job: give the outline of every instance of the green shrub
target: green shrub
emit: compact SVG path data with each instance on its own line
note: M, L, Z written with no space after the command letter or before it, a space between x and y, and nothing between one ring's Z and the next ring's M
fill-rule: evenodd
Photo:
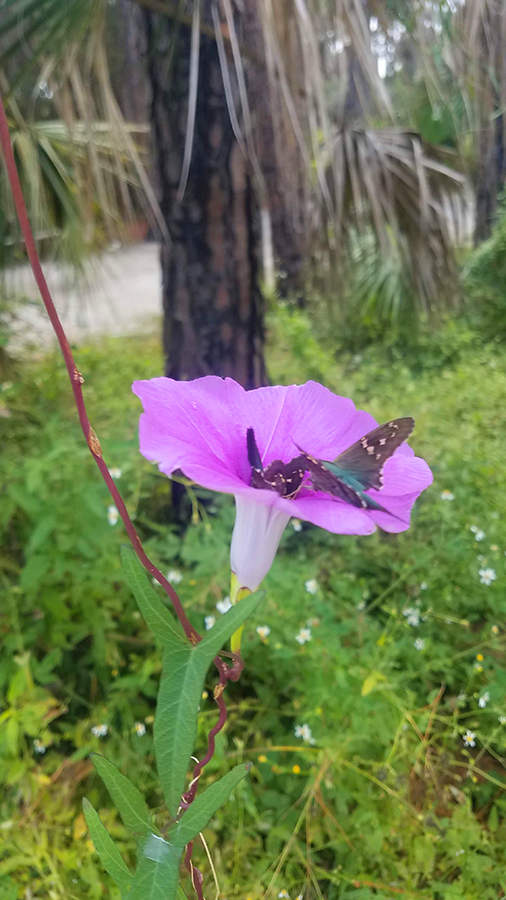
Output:
M504 800L505 700L506 529L502 513L506 503L505 438L506 357L502 349L467 341L449 365L411 366L405 357L386 363L371 352L360 361L340 360L312 336L309 318L284 311L271 316L270 372L280 383L314 376L382 419L410 413L418 420L412 444L431 464L436 482L417 506L412 529L405 534L352 538L331 535L305 524L299 532L289 525L266 585L266 598L244 635L245 672L239 683L226 688L230 717L204 779L209 782L242 758L255 762L249 784L241 783L226 811L217 813L205 835L224 897L258 898L288 890L291 896L391 900L393 887L407 896L496 900L506 889L506 804ZM119 899L93 851L80 810L80 797L88 796L129 860L134 850L88 762L89 751L101 750L146 791L155 811L160 801L152 768L152 715L160 668L160 653L137 613L119 567L119 550L126 537L121 524L108 525L108 497L82 441L61 362L54 356L24 366L22 379L2 391L2 492L0 531L3 600L0 606L0 822L0 899L26 898L28 889L41 900ZM184 530L172 522L169 484L137 451L138 402L129 389L133 377L150 377L162 370L156 340L115 339L77 352L92 422L101 439L106 462L122 469L119 485L149 553L157 563L184 575L177 590L198 629L228 590L228 547L234 516L232 499L196 490L191 499L198 514ZM207 732L216 719L211 677L202 704L197 755L204 753ZM203 847L195 848L195 862L211 877ZM310 622L312 638L301 647L294 636ZM479 569L494 568L497 580L480 584ZM468 729L476 734L476 747L466 749L462 738ZM311 729L314 745L294 733L303 724ZM107 723L108 735L97 738L90 728ZM272 630L264 643L255 629L263 624ZM137 737L134 722L146 723L146 735ZM440 499L444 489L453 492L453 502ZM47 752L38 754L33 741L41 741Z

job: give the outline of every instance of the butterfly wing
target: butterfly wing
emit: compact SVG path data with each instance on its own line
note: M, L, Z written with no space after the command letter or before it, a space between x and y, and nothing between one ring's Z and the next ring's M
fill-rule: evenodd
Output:
M406 417L392 420L376 428L367 434L337 457L330 465L332 475L342 478L348 476L360 485L361 490L367 490L371 488L380 489L383 483L383 468L386 460L390 458L398 447L408 439L414 428L415 423L413 418Z
M310 472L312 488L316 491L327 493L352 505L359 508L367 508L367 503L359 494L359 493L326 468L323 463L301 450L301 459L303 459L306 470Z

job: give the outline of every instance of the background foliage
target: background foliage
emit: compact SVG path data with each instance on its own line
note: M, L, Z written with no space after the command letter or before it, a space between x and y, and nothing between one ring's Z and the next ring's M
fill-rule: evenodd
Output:
M506 385L506 357L501 344L483 344L468 324L456 323L422 343L418 356L375 345L360 355L336 354L313 335L306 315L282 306L270 316L270 372L279 383L314 377L370 410L379 420L409 413L418 420L413 445L433 468L436 483L417 506L413 530L400 536L336 537L304 524L299 532L290 525L266 584L266 599L245 633L246 670L240 684L227 687L231 716L205 777L208 784L243 759L255 762L249 779L236 788L233 801L215 816L206 835L223 897L275 896L284 889L294 896L341 898L442 897L497 898L505 889L503 765L506 744L504 642L506 532L500 515L506 501L503 448L506 426L502 402ZM88 760L90 750L103 752L147 792L151 807L161 803L152 766L152 720L161 656L139 616L120 569L119 550L125 539L121 524L108 524L109 500L78 433L60 358L50 355L27 362L1 391L2 462L1 549L0 777L4 786L0 802L0 897L81 898L117 897L93 850L81 811L81 797L88 796L129 860L134 850ZM184 576L177 589L198 628L228 591L228 546L233 520L232 502L200 490L190 491L183 500L194 513L190 526L179 525L167 481L137 451L137 402L130 391L131 376L149 377L161 371L157 340L148 337L110 340L78 350L92 422L100 434L106 459L121 470L121 489L153 561ZM203 697L197 755L216 712L211 697ZM313 639L300 647L294 637L309 621ZM497 580L480 584L480 569L494 568ZM309 725L315 745L294 734L301 725ZM196 861L211 879L203 848L197 849ZM476 748L464 748L466 730L476 733ZM91 728L106 723L107 736L96 737ZM264 641L255 630L262 624L272 629ZM138 736L135 723L145 724L146 735ZM454 495L452 502L440 498L445 489Z

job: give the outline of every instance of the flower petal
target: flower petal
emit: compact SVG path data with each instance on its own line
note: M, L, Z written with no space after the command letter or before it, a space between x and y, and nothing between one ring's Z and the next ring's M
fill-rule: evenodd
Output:
M298 518L306 520L331 532L342 534L357 534L364 535L373 533L376 529L374 522L367 511L352 506L342 501L321 494L315 496L307 497L284 502L289 503L293 512Z
M236 496L236 517L230 551L231 570L236 575L239 586L255 591L271 567L283 532L290 518L290 514L277 509L273 505L269 507L248 497Z

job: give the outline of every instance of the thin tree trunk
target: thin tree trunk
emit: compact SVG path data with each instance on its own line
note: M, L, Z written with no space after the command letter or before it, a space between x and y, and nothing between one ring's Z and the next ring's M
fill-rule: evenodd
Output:
M163 303L164 319L163 334L167 376L185 380L209 374L233 377L248 389L265 383L263 317L262 297L257 282L257 255L260 244L258 213L248 164L237 142L230 123L216 43L211 37L201 33L195 128L188 181L182 199L179 191L188 123L188 105L191 47L191 28L173 19L144 11L148 51L147 67L151 91L151 115L162 210L171 238L171 245L162 248ZM211 24L209 2L202 3L204 22Z

